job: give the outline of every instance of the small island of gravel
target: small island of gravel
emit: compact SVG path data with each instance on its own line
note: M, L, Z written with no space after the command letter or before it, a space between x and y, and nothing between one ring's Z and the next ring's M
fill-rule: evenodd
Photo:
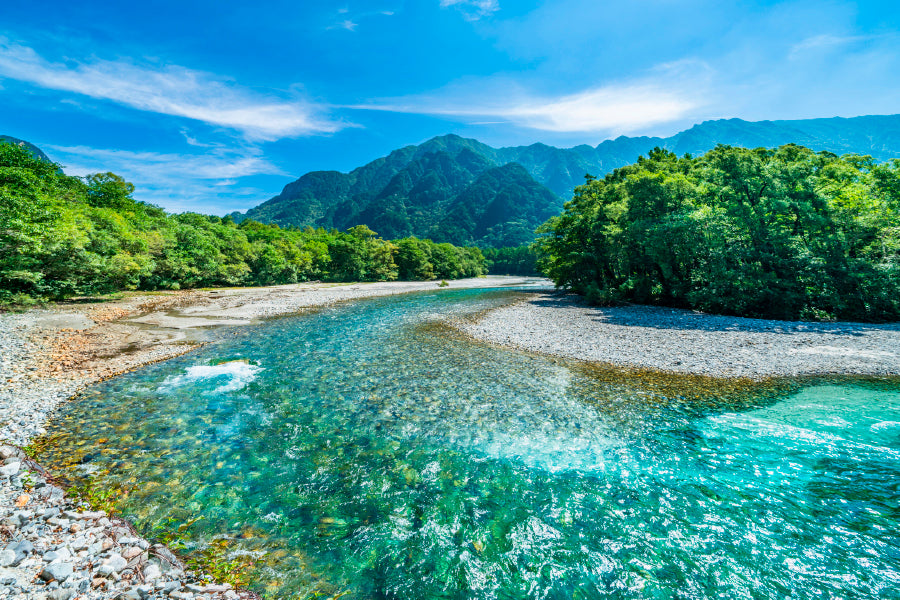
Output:
M519 302L487 312L474 322L455 324L465 333L479 340L546 354L625 367L645 368L718 377L763 379L769 377L838 374L877 375L900 375L900 324L879 325L843 322L797 322L710 315L694 311L636 305L616 307L592 307L575 295L536 292Z

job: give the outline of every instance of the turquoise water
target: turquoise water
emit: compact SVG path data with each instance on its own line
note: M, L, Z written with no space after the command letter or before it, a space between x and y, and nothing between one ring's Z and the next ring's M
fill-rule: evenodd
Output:
M430 323L447 314L472 312L508 301L509 292L449 291L364 301L235 331L220 331L218 344L95 386L67 408L52 430L55 444L41 459L73 477L93 476L105 486L129 491L119 505L145 535L178 532L195 553L211 547L253 565L253 587L276 597L342 596L353 598L900 598L900 386L895 382L808 382L780 388L727 387L699 378L612 372L468 342Z

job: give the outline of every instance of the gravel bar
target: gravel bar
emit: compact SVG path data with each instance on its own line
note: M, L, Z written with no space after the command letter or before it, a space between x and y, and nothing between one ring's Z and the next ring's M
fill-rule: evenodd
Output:
M798 322L718 316L693 311L645 306L600 307L590 306L574 295L555 293L535 293L522 301L486 312L474 322L454 323L461 331L478 340L545 354L613 365L728 378L764 379L781 376L844 374L900 376L900 323L880 325L845 322Z

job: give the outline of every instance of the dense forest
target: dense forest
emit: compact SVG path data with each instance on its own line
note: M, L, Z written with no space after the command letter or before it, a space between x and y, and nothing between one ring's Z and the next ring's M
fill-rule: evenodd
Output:
M597 303L633 302L667 305L735 315L790 319L843 319L873 321L900 319L900 160L878 164L872 157L818 152L790 144L774 149L750 149L721 146L695 159L657 148L631 165L581 185L561 215L550 219L539 231L540 267L556 284L584 294Z
M534 246L517 246L513 247L494 248L488 247L481 250L486 259L489 273L498 275L538 276L542 273L538 270L537 260L538 256Z
M190 213L174 215L133 199L134 186L110 172L73 178L25 145L0 142L0 303L20 303L132 289L152 290L215 286L264 285L315 280L331 281L422 280L476 276L486 273L528 275L543 271L559 286L584 294L595 303L637 302L683 307L728 314L787 319L842 319L879 321L900 319L900 159L881 164L867 156L839 156L790 144L769 150L720 146L696 159L657 148L634 163L578 187L562 213L540 227L538 241L531 247L465 248L414 237L386 241L364 224L340 232L334 229L285 227Z
M264 285L313 280L342 281L454 278L477 276L486 272L486 260L478 248L464 248L414 238L386 241L366 226L353 227L346 232L322 229L281 228L248 220L236 224L232 219L191 213L169 215L160 208L133 200L134 185L109 172L83 178L67 176L56 165L34 154L27 146L0 141L0 304L21 303L132 289L150 290L218 286Z

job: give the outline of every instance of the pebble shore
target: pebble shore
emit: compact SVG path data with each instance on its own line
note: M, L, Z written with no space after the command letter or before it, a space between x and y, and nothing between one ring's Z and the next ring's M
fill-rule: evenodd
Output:
M44 470L20 450L41 434L51 413L83 387L137 367L185 353L203 341L206 328L252 324L263 319L360 298L438 289L437 282L391 282L366 284L311 284L128 295L119 300L99 303L69 304L17 313L0 313L0 599L68 600L149 599L200 600L254 598L255 594L216 584L208 577L187 571L175 555L165 547L139 537L127 522L74 503ZM546 285L546 281L532 278L489 277L450 282L449 289L479 288L526 284Z
M556 293L536 293L519 302L487 312L474 322L462 322L454 324L466 334L478 340L545 354L614 365L725 378L763 379L782 376L827 375L848 374L886 376L900 375L900 324L877 325L841 322L796 322L719 316L684 310L645 306L599 307L586 305L578 296Z
M234 591L229 584L218 584L185 570L184 565L164 546L151 543L137 535L127 522L78 504L65 496L64 490L50 482L45 473L18 448L0 444L0 598L26 598L36 600L69 600L83 598L137 600L169 598L175 600L252 598L252 593Z

